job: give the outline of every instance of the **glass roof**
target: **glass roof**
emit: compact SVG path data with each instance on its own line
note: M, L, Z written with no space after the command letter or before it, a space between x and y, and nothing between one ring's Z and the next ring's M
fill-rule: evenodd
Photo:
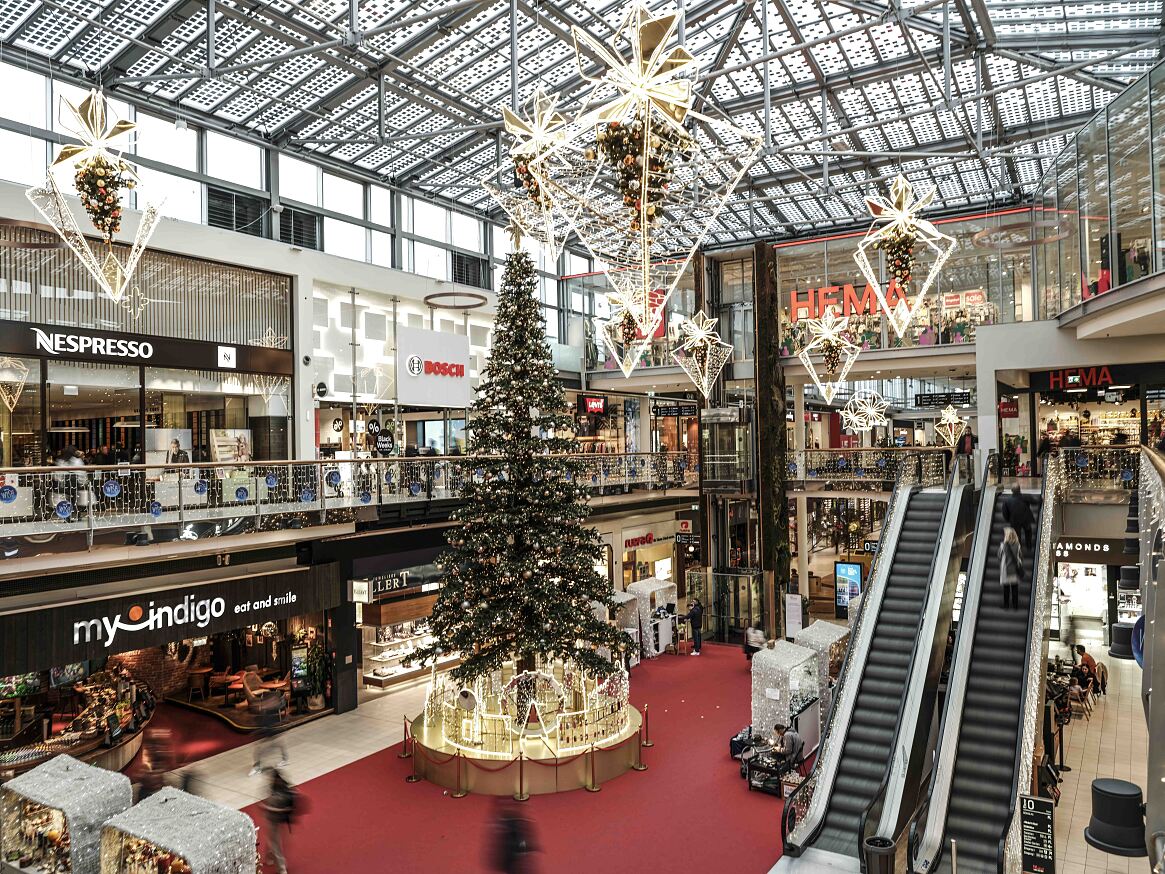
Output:
M695 0L685 5L684 38L700 64L702 111L730 116L746 129L769 133L770 144L720 218L711 242L812 231L865 220L862 196L902 170L917 184L936 183L938 208L952 210L1009 204L1024 197L1074 130L1159 59L1163 0L925 0L901 6L894 0ZM577 103L589 89L576 67L570 29L575 24L605 39L620 20L625 3L597 0L0 0L0 46L4 59L95 82L132 101L214 127L227 127L291 152L313 153L322 160L399 186L487 210L495 208L478 182L498 160L499 109L512 102L511 17L517 22L516 77L522 100L539 84ZM653 10L671 10L675 3L651 3Z

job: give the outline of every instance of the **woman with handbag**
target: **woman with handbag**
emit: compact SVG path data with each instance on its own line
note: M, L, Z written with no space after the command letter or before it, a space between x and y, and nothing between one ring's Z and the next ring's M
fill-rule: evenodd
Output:
M1019 609L1018 588L1019 582L1024 579L1024 573L1021 548L1016 530L1009 526L1004 529L1004 536L1000 548L999 562L1000 574L1000 583L1003 589L1004 603L1004 609Z

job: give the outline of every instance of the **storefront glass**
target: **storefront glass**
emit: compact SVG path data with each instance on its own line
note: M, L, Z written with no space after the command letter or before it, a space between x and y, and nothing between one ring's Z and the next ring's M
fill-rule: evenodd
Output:
M60 458L63 451L70 448L79 450L90 463L143 462L142 443L140 368L131 366L53 361L48 361L46 379L48 404L47 455L52 459Z
M3 400L0 410L0 464L6 467L17 466L35 466L47 463L45 441L41 440L41 361L34 358L11 357L0 362L0 396Z

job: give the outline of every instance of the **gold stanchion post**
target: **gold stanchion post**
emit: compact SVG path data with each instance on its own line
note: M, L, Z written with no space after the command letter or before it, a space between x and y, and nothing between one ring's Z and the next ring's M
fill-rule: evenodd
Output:
M641 724L639 731L639 743L635 749L636 757L636 762L631 766L634 771L644 771L648 769L647 765L643 763L641 750L644 745L642 741L643 729Z
M409 722L407 716L403 716L404 726L404 738L402 744L402 750L397 757L403 759L412 757L413 754L410 745L410 741Z
M590 792L597 792L601 791L601 787L597 784L595 760L596 752L593 743L590 750L591 762L591 778L590 785L583 787Z
M407 783L414 783L419 782L422 778L417 773L417 759L414 754L412 757L412 773L405 778Z
M513 795L514 800L521 802L529 799L529 794L525 791L524 770L524 755L520 750L518 760L519 767L518 774L518 791Z
M457 798L461 798L468 794L462 785L461 755L459 750L455 755L456 781L457 788L455 793L450 797Z
M651 747L655 744L650 740L649 723L649 705L645 704L643 712L643 739L640 744L644 747Z

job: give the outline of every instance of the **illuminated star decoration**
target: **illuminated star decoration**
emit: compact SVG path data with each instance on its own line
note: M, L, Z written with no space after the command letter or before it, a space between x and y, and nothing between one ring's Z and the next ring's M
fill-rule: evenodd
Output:
M43 217L57 232L108 297L115 303L121 303L126 294L133 274L159 219L159 206L152 204L144 207L134 240L123 263L113 252L112 233L119 226L120 208L114 224L98 228L103 233L104 255L100 256L95 252L81 230L71 209L51 172L44 185L26 190L26 197ZM93 89L77 107L62 99L77 121L77 129L69 131L81 139L81 144L67 144L62 146L53 164L73 159L80 167L101 165L119 168L119 172L132 174L127 165L125 170L120 169L123 163L120 154L111 150L110 141L133 129L133 123L122 120L107 124L107 99Z
M139 287L134 286L132 292L124 298L123 305L130 314L133 320L137 321L142 315L149 303L149 298L141 291Z
M930 205L936 194L935 185L915 199L913 185L901 174L891 183L889 200L877 195L866 198L867 207L874 221L853 256L867 281L875 291L879 302L898 336L902 337L926 300L929 291L956 246L955 239L941 232L931 223L920 218L921 211ZM911 304L909 297L914 284L915 247L920 242L930 248L936 257ZM869 250L884 250L891 280L889 289L884 289L870 260Z
M629 377L649 347L663 317L662 307L657 310L655 322L648 326L648 330L642 330L631 310L614 300L614 307L608 321L598 323L599 334L605 347L615 360L624 376Z
M878 393L870 390L861 389L854 393L841 412L843 428L847 429L855 433L866 432L877 426L884 427L889 423L886 414L889 404Z
M249 345L273 349L286 349L288 338L285 336L278 336L271 326L267 326L260 337L249 339Z
M29 368L22 360L8 356L0 357L0 398L11 414L15 410L25 387L29 373Z
M539 86L526 104L524 115L505 107L501 110L505 129L513 141L509 151L511 162L497 168L482 180L482 184L525 235L537 240L544 245L551 260L556 259L570 228L569 218L555 209L557 203L544 191L541 180L550 165L543 165L543 157L549 149L562 141L566 118L557 109L558 97L549 95Z
M833 307L828 307L820 318L802 320L807 330L809 340L797 355L827 403L831 403L840 385L844 380L860 353L860 347L851 342L845 334L849 320L841 318ZM823 380L810 357L815 354L821 355L828 378Z
M679 18L673 13L655 15L641 2L631 6L609 40L604 43L577 27L571 28L580 76L594 86L583 98L583 110L564 125L564 137L532 165L543 190L602 267L622 309L630 313L645 334L651 329L715 219L760 150L762 139L722 118L703 115L695 109L697 65L691 51L676 42Z
M672 358L682 367L705 398L709 396L722 370L732 357L733 346L723 342L715 328L718 320L709 317L701 310L680 325L680 332L684 340L681 346L672 353Z
M290 381L288 377L284 376L268 374L253 374L251 378L256 392L269 406L273 398L278 397L286 410L288 405L286 396ZM249 339L249 345L273 349L285 349L288 341L287 336L278 336L271 326L267 326L260 337Z
M954 405L949 405L941 411L941 419L935 426L935 434L948 446L955 446L964 428L964 423Z

